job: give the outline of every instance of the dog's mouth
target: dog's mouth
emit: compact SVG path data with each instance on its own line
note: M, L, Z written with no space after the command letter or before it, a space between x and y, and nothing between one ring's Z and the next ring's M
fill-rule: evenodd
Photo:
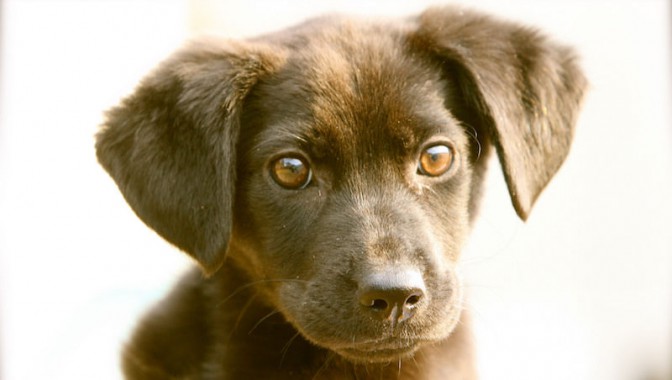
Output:
M334 349L335 352L347 359L354 362L364 362L368 363L379 362L391 362L410 357L422 346L424 342L419 340L407 340L391 339L375 342L370 342Z

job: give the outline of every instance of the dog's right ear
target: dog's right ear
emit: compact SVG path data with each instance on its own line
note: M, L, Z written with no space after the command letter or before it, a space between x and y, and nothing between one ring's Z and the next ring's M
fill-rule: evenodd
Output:
M128 203L141 219L164 238L196 259L206 274L213 274L221 265L225 257L232 227L232 211L235 187L236 160L235 149L240 127L239 118L243 101L260 76L272 71L281 63L281 59L260 47L227 42L203 41L188 46L171 57L143 81L136 90L118 106L108 111L106 120L97 136L96 148L98 160L114 179Z

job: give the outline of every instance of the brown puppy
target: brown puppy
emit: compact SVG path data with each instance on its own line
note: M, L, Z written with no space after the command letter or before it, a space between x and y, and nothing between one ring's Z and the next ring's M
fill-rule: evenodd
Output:
M369 22L333 17L317 19L286 31L242 42L211 41L194 44L175 54L143 81L134 93L110 112L97 140L98 157L139 217L163 237L192 256L202 268L186 275L167 299L147 315L124 352L124 370L129 379L411 378L416 379L475 379L467 319L462 310L462 290L456 265L476 210L490 146L497 150L516 211L525 220L539 194L567 156L585 83L571 50L548 41L533 30L456 8L434 8L417 17L391 22Z

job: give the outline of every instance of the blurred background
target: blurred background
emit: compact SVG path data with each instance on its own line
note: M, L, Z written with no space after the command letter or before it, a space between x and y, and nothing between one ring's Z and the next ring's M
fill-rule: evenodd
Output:
M138 80L185 40L204 33L241 38L282 28L317 14L334 11L384 17L416 13L435 1L375 1L111 0L3 0L1 4L0 83L0 379L119 379L118 352L141 313L163 295L191 262L141 223L125 203L113 182L96 162L92 143L103 112L131 92ZM469 290L469 304L474 316L479 368L483 380L532 379L639 380L672 379L672 155L670 5L667 0L556 0L465 0L461 4L509 19L537 26L556 39L577 47L591 85L569 159L539 201L527 224L518 220L511 206L497 161L492 162L486 198L462 263Z

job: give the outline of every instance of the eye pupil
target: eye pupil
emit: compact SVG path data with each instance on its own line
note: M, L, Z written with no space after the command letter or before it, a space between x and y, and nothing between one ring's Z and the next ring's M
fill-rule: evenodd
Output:
M303 159L294 157L282 157L274 162L271 168L271 175L274 181L284 188L291 189L300 189L305 187L310 181L312 175L307 163Z
M449 170L452 165L454 157L452 149L445 145L434 145L424 150L419 158L418 169L419 173L428 176L434 177L442 175Z

